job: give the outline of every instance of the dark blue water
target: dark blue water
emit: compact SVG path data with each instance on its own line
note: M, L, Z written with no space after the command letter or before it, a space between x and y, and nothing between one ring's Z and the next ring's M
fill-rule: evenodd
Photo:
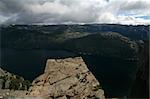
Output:
M132 84L135 74L137 66L136 67L136 62L133 62L121 59L116 58L112 58L97 56L83 56L83 58L85 62L90 70L99 81L103 88L107 97L119 97L126 96L129 92L129 90ZM61 51L39 50L40 49L32 50L25 50L7 49L1 49L1 67L11 72L22 76L26 79L32 80L36 77L43 73L46 64L46 60L52 58L62 58L78 56L75 54L70 52L59 50Z
M29 80L33 80L36 77L43 73L43 71L44 71L47 59L54 58L60 58L71 57L75 56L75 54L70 52L59 50L61 51L53 51L37 49L35 50L24 50L8 49L1 49L1 57L0 61L1 60L0 64L1 62L1 67L13 73L20 75Z

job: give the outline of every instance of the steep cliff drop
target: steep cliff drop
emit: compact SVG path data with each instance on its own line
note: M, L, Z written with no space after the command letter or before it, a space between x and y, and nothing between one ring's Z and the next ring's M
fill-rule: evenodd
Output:
M85 99L83 98L88 99L104 99L104 92L101 87L100 84L92 74L87 67L81 57L74 57L76 58L57 59L48 59L44 73L38 77L33 81L32 85L29 90L28 95L31 96L39 96L44 98L55 99L55 98L60 99Z
M149 99L149 54L150 56L149 51L149 42L147 41L145 41L143 45L144 46L141 46L139 53L139 59L138 66L136 75L135 80L131 89L131 94L130 92L129 98L138 98Z

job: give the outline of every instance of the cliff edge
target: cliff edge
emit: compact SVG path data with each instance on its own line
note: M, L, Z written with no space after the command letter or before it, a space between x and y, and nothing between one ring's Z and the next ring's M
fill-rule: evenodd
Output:
M104 99L104 92L101 88L100 84L89 70L81 57L74 57L76 58L57 59L48 59L46 65L44 73L38 77L33 81L32 85L29 90L28 95L33 96L41 96L45 98L54 99L52 98L63 99L84 99L82 98L89 99L96 98L100 99Z

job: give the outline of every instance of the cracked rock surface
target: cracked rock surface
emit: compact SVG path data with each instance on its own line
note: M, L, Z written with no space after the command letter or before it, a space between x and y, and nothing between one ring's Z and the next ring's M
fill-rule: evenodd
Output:
M38 77L34 80L30 89L29 90L28 95L35 96L41 96L45 98L52 99L96 99L104 99L104 92L101 88L100 84L89 70L81 57L74 57L76 58L57 59L48 59L46 65L44 73Z

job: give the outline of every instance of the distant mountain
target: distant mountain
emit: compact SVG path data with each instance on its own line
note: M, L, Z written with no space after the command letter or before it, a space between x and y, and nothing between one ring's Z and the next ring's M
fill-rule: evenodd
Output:
M122 34L122 35L130 38L136 40L143 40L148 39L150 26L148 25L139 25L135 26L131 25L127 25L111 24L87 24L83 25L15 25L5 26L1 26L1 30L2 34L4 32L13 32L17 31L21 32L21 31L25 33L33 33L50 34L55 34L53 35L65 33L67 30L67 32L71 32L92 33L111 32L116 32Z
M79 38L71 39L67 41L66 41L64 45L66 49L74 51L79 54L86 55L98 55L110 57L118 57L127 58L135 56L138 49L138 48L137 44L126 37L123 36L117 33L109 32L107 33L95 34L86 36Z
M142 40L148 40L149 30L149 26L135 26L104 24L91 24L87 25L37 25L11 25L6 27L2 26L1 29L1 47L4 48L28 49L51 49L68 50L76 52L78 52L78 54L94 54L108 56L112 56L110 55L117 57L123 56L127 57L134 56L135 53L137 49L135 42L135 41ZM128 52L130 52L133 54L128 54Z

